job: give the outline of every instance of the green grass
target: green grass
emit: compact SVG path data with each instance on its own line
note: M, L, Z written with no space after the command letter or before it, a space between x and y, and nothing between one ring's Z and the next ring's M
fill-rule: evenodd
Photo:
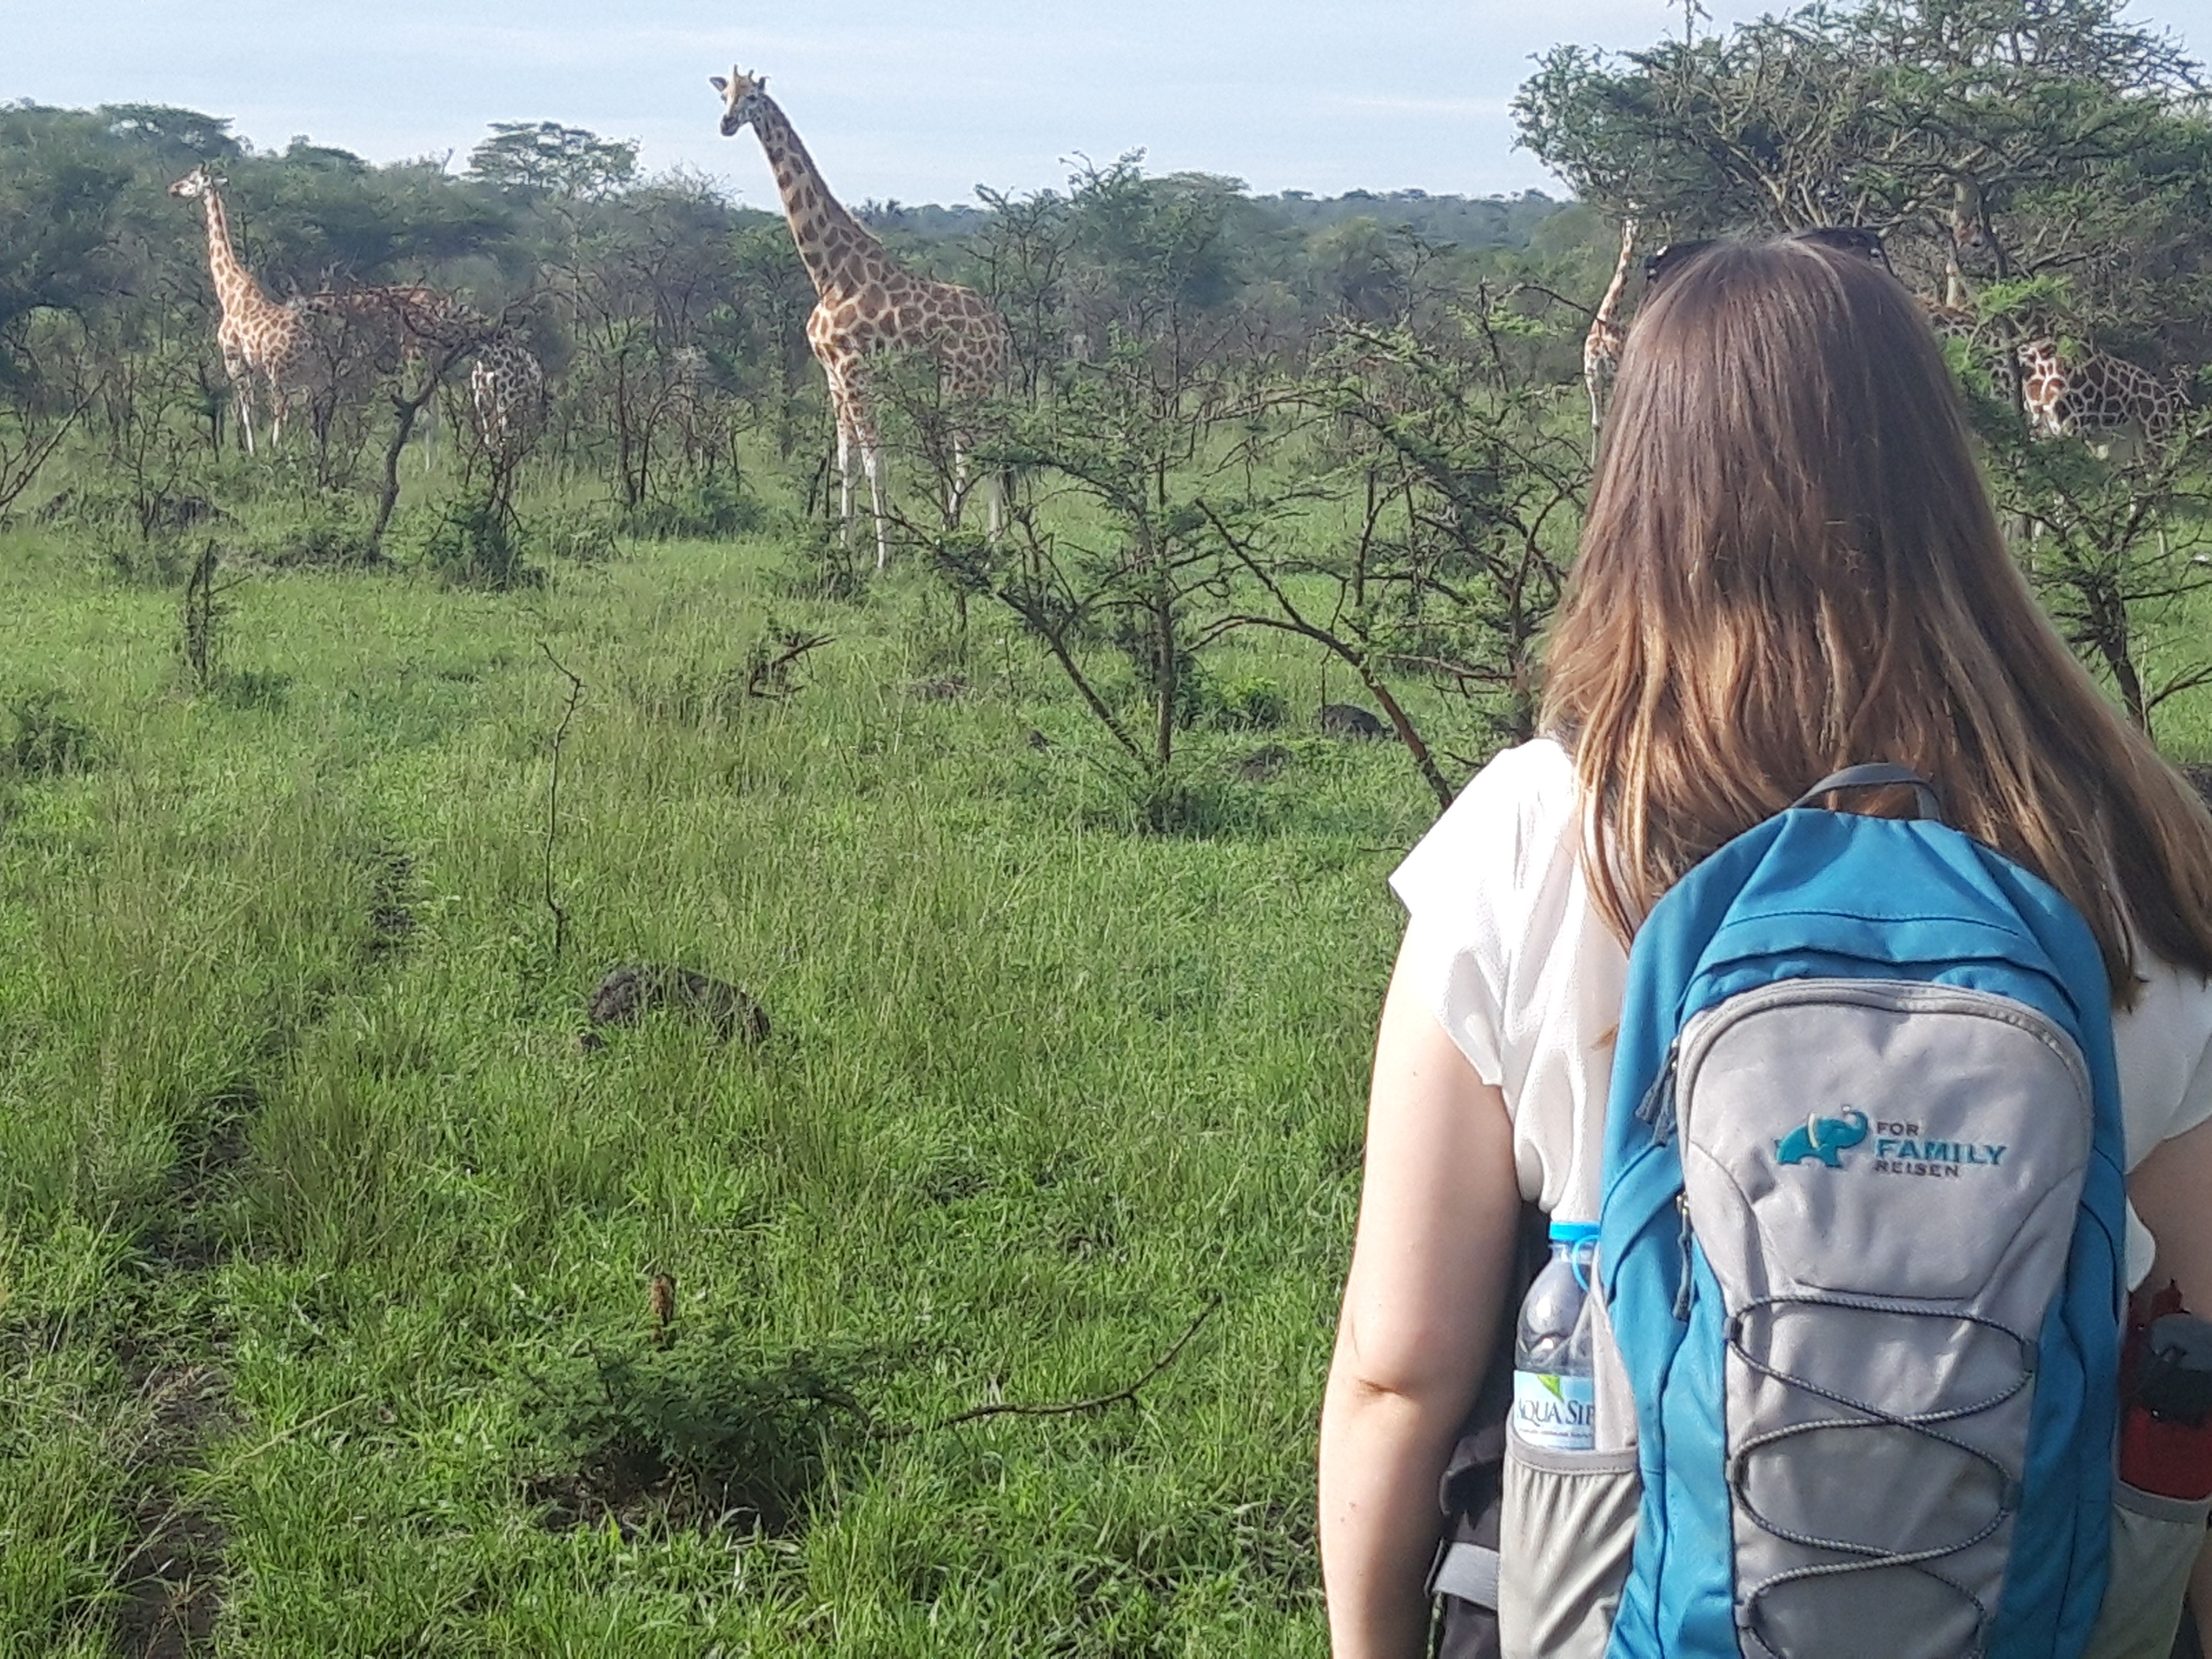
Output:
M90 734L89 756L0 781L0 1655L107 1654L158 1612L138 1542L175 1543L222 1655L1320 1654L1324 1645L1312 1544L1311 1436L1355 1194L1364 1060L1397 919L1381 878L1434 811L1401 751L1310 738L1313 665L1253 647L1224 664L1280 678L1298 714L1287 735L1195 735L1190 767L1216 806L1212 836L1138 836L1097 742L1054 675L978 611L962 699L908 695L948 661L948 623L919 574L898 572L861 607L793 601L776 548L672 544L501 596L393 574L261 574L232 593L221 673L195 696L177 659L174 590L126 585L27 535L0 541L0 708L40 695ZM685 962L757 993L775 1027L761 1048L718 1049L672 1018L578 1053L582 1001L605 968L635 959ZM579 1495L593 1409L675 1448L663 1503ZM774 619L831 634L788 703L718 709L709 697ZM1078 1401L1135 1380L1215 1297L1221 1305L1133 1407L927 1428L978 1403ZM758 1419L741 1450L779 1504L715 1520L697 1461L732 1414ZM563 747L552 877L569 936L559 956L544 893L548 782L566 686L543 644L588 687ZM1272 739L1297 756L1271 782L1237 782L1233 761ZM673 1344L653 1345L647 1279L676 1279Z
M178 590L38 535L0 536L0 1659L144 1653L149 1632L217 1655L1319 1655L1325 1647L1313 1548L1312 1434L1356 1193L1364 1065L1398 919L1382 878L1435 810L1402 750L1314 736L1320 665L1273 635L1237 638L1206 657L1217 687L1279 686L1291 720L1281 731L1194 730L1183 741L1191 834L1143 835L1113 754L1055 672L980 600L964 639L924 574L898 568L853 605L792 599L799 555L774 539L649 546L503 594L446 586L416 571L261 570L229 592L213 673L196 687L180 659ZM583 1002L607 967L678 961L745 986L774 1022L766 1043L721 1049L672 1015L580 1053ZM757 642L794 626L829 635L782 703L730 697ZM1131 1402L1053 1418L1006 1414L936 1427L979 1405L1092 1400L1142 1376L1198 1319L1187 1348ZM2160 711L2169 753L2212 754L2212 692ZM1446 753L1479 754L1479 710L1418 702ZM549 653L586 686L559 752L560 805L548 860L548 800L568 683ZM678 1317L663 1347L647 1311L652 1275L673 1276ZM1237 776L1241 759L1278 744L1291 758L1261 782Z

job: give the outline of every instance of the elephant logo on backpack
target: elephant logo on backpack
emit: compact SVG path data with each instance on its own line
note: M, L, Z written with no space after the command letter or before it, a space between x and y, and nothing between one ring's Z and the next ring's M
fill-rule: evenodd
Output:
M1866 1139L1870 1127L1865 1115L1848 1109L1840 1118L1809 1116L1805 1125L1794 1130L1777 1143L1777 1159L1782 1164L1797 1164L1815 1158L1830 1169L1841 1169L1840 1153Z

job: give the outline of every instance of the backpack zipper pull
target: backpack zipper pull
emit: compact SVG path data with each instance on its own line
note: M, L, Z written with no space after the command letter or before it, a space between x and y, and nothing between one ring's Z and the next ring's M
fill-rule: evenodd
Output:
M1634 1114L1636 1119L1650 1127L1654 1144L1663 1146L1672 1139L1677 1126L1675 1080L1677 1056L1676 1048L1670 1046L1663 1066L1647 1089Z
M1672 1316L1678 1322L1686 1322L1690 1318L1692 1297L1692 1255L1693 1232L1686 1190L1677 1192L1675 1201L1680 1218L1679 1244L1680 1265L1677 1295Z

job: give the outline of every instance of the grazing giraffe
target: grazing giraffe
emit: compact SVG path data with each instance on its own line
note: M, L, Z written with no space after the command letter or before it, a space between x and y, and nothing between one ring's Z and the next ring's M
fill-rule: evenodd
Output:
M169 185L170 196L202 201L205 211L210 270L222 313L216 338L236 399L239 419L248 454L255 453L252 413L255 382L266 384L271 406L270 443L280 445L287 406L295 394L307 390L309 338L307 325L296 307L272 301L235 255L216 179L204 165Z
M1636 219L1624 218L1619 258L1612 280L1596 310L1585 339L1583 354L1583 375L1589 402L1593 446L1600 431L1607 395L1619 365L1626 338L1626 329L1618 320L1620 303L1624 294L1638 230Z
M2137 365L2096 349L2063 353L2057 341L2045 337L2024 342L2018 347L2022 401L2033 435L2048 438L2079 436L2101 447L2130 428L2150 444L2162 444L2169 438L2185 399L2183 382L2165 380Z
M720 131L727 137L750 125L775 173L795 245L819 297L806 326L807 341L824 369L837 426L842 534L849 540L854 498L853 457L856 448L870 486L879 571L886 563L884 476L868 359L897 348L920 350L935 362L941 386L956 403L969 404L992 392L1003 377L1012 346L1005 319L973 290L911 274L893 263L884 246L835 198L784 113L766 92L766 80L732 68L730 78L708 77L726 102ZM957 423L954 431L955 476L946 511L957 526L968 487L969 433ZM1000 533L1004 507L996 477L987 484L991 535Z
M335 318L364 331L373 354L403 369L428 367L435 353L439 379L458 360L477 349L495 331L489 319L451 294L422 285L381 285L308 295L298 301L301 311ZM434 464L435 400L428 403L424 428L424 465L426 471Z
M420 364L434 350L465 354L494 331L490 319L453 295L422 285L385 285L318 293L301 297L298 308L311 313L343 318L357 323L371 332L379 346L395 354L403 364Z
M511 468L526 454L543 432L545 418L546 381L542 364L527 346L520 330L510 325L496 327L479 345L469 379L473 422L479 441L498 466Z

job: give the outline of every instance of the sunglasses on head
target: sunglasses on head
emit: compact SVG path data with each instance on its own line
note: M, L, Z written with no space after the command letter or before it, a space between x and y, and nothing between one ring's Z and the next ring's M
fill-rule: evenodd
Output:
M1811 228L1794 233L1788 240L1809 242L1858 254L1887 271L1892 270L1881 237L1877 232L1859 227L1833 226ZM1667 244L1647 257L1643 266L1647 289L1653 287L1717 244L1719 239L1705 238Z

